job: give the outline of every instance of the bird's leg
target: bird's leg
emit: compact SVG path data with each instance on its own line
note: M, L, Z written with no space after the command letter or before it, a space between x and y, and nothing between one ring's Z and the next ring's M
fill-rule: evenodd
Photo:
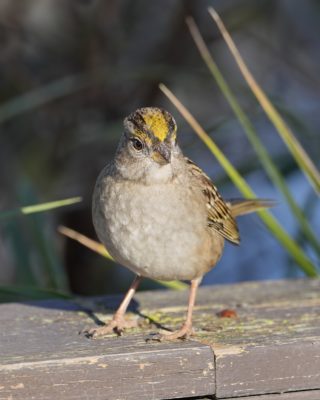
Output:
M114 332L121 336L123 331L127 328L132 328L137 326L136 321L126 321L124 318L127 309L142 279L138 274L134 279L128 291L122 301L119 307L113 316L112 320L107 324L103 326L84 331L85 335L89 337L96 337L103 336L109 333Z
M171 333L164 333L160 335L159 340L173 340L178 338L183 339L187 338L193 333L192 326L192 315L196 297L198 287L201 283L202 277L191 280L191 284L188 304L188 308L186 320L180 329Z

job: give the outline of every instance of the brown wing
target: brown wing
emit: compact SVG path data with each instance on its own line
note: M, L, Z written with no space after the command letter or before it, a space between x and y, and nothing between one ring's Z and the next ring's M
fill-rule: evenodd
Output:
M201 181L202 190L207 200L208 218L208 226L212 228L226 239L235 244L239 244L240 240L238 228L236 222L231 213L230 209L221 196L211 180L198 166L189 159L185 158L191 174Z

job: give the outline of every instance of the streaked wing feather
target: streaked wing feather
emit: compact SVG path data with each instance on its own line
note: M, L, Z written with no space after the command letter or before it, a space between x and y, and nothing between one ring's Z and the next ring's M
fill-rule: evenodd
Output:
M235 244L239 244L240 240L238 228L236 222L231 213L230 209L221 196L211 180L194 162L187 158L186 159L187 164L189 167L190 171L196 178L201 180L203 188L202 190L207 200L208 218L208 226L213 229L226 239Z

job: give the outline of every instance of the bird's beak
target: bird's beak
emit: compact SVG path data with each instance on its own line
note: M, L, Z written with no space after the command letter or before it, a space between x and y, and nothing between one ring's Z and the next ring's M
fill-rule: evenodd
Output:
M154 149L152 155L152 159L156 162L161 165L164 165L170 163L171 159L171 150L166 144L162 143L159 143Z

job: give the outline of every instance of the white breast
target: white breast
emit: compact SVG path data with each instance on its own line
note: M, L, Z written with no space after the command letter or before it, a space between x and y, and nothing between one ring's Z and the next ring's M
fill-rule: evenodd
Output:
M191 188L182 186L178 192L173 184L138 185L129 181L124 181L117 183L109 176L100 187L95 189L93 214L94 224L99 238L117 261L140 275L156 279L170 280L179 279L192 279L201 274L201 271L209 270L208 255L202 255L202 248L208 241L207 216L206 207L200 192L198 196L191 192Z

